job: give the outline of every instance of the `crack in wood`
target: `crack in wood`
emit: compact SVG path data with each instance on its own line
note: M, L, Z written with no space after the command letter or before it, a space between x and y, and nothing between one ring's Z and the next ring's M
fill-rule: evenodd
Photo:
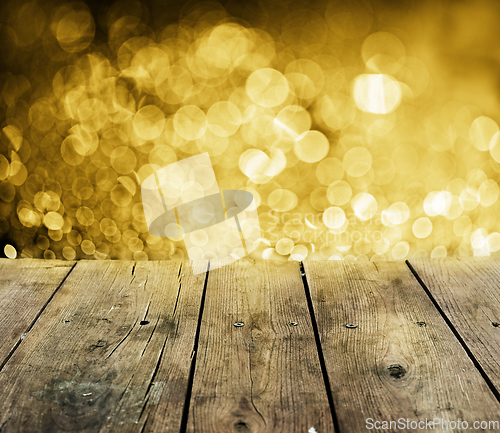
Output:
M128 382L120 396L118 400L120 401L120 405L118 409L118 412L121 407L123 397L125 394L134 376L134 374L132 374L131 377Z
M194 380L194 376L196 367L196 361L202 322L206 296L210 267L210 261L207 268L203 290L201 298L198 320L192 352L190 360L191 364L190 366L188 380L186 396L181 419L180 430L181 433L185 433L187 429L187 425L189 416L189 411ZM193 411L193 420L195 415Z
M108 359L116 350L125 340L130 334L134 328L138 320L137 318L133 325L129 330L125 336L123 338L108 355L108 356L105 357L105 359Z
M149 414L150 413L146 414L146 418L144 423L139 433L144 433L147 425L147 423L149 419Z
M146 321L146 318L150 307L151 301L148 301L148 303L146 307L146 310L144 316L143 321Z
M179 280L179 285L176 299L173 312L173 316L175 316L176 310L177 308L180 295L181 288L182 286L182 284Z
M160 353L154 370L146 391L144 398L148 395L153 384L159 369L161 363L165 348L167 340L169 340L168 335L165 339Z
M256 411L263 421L265 426L267 427L267 424L265 419L261 413L257 408L254 401L254 396L253 389L254 383L252 375L251 351L249 349L248 353L249 357L249 366L250 386L250 401L255 411ZM253 337L251 337L252 339L252 343L253 341Z
M141 411L139 415L138 420L140 420L141 419L143 415L148 402L150 398L150 397L148 394L147 397L145 397Z
M149 342L150 342L158 324L160 319L160 317L159 316L150 335L143 350L141 354L141 358L143 356L148 346Z

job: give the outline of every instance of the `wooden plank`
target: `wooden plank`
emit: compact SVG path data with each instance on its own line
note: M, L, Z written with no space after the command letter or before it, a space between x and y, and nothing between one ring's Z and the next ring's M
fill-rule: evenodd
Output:
M181 262L86 261L79 262L0 374L0 429L2 433L14 431L87 431L140 431L143 427L147 429L157 410L168 413L168 422L164 417L162 431L179 431L186 395L192 350L206 274L182 276Z
M396 421L400 419L419 422L436 418L451 421L498 420L500 405L465 351L404 262L310 262L304 264L318 326L321 343L332 391L335 409L341 431L365 432L372 421ZM357 325L349 328L346 324Z
M500 392L500 257L475 257L474 258L434 259L421 259L409 261L411 265L469 349L496 389Z
M48 261L32 259L21 259L17 260L5 259L0 259L0 366L2 366L12 352L37 319L39 314L67 275L73 266L75 262L55 261Z
M199 343L187 431L196 432L334 432L330 409L321 370L307 302L298 263L242 260L209 272L208 282ZM240 327L235 327L234 323L245 323Z

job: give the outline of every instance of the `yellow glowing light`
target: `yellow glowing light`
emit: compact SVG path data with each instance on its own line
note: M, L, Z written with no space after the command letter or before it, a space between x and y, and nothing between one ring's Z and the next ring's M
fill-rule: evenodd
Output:
M2 155L0 155L0 181L4 180L8 177L9 173L9 170L10 166L8 160Z
M463 237L467 235L470 231L472 227L472 222L469 216L467 215L463 215L458 218L455 221L453 225L453 230L455 235L459 237Z
M401 241L394 246L392 250L392 254L393 258L397 260L401 260L405 259L409 252L410 248L410 247L409 243L405 241Z
M0 91L3 106L1 131L0 184L0 236L10 239L6 256L67 259L184 260L188 251L194 257L209 258L205 231L191 235L189 245L182 244L182 237L160 238L149 234L147 222L153 211L142 206L140 185L152 174L187 157L208 152L221 189L243 189L251 192L263 231L255 237L263 245L252 257L282 260L325 259L372 261L448 255L479 256L500 254L500 226L496 217L500 208L500 131L494 102L464 88L450 76L450 86L432 85L440 82L439 69L415 57L413 34L395 28L384 6L357 1L329 3L321 14L310 9L267 9L263 15L244 7L238 25L228 12L205 3L187 8L181 19L166 26L150 18L139 2L114 3L96 14L81 2L64 2L54 7L33 1L17 6L13 0L1 32L4 39L2 58L6 71ZM168 206L179 200L188 200L215 184L202 166L183 174L177 172L162 178L162 201ZM215 209L200 204L193 220L205 222ZM97 19L107 35L96 33Z
M94 37L95 31L95 24L92 16L88 10L81 10L68 12L59 22L57 26L56 36L59 43L64 50L70 53L80 52L89 46Z
M344 170L342 162L336 158L325 158L318 163L316 170L316 176L319 182L324 185L330 185L334 182L342 179L344 175Z
M330 207L323 213L323 221L325 225L329 228L333 229L337 229L343 226L346 220L345 212L341 208L337 207Z
M312 121L311 116L307 110L300 106L296 105L290 105L280 111L274 120L275 129L278 130L282 137L286 139L287 138L294 141L302 134L306 132L310 129Z
M480 116L474 120L470 127L469 134L470 132L470 138L472 142L477 149L481 151L485 151L490 149L490 142L493 147L497 141L492 142L492 138L499 132L499 126L495 121L488 117L484 116Z
M421 217L416 220L413 224L412 230L415 237L420 238L425 238L429 236L431 234L433 226L432 223L429 218L425 217Z
M143 107L134 115L133 126L135 133L144 140L152 140L158 137L162 132L165 125L165 116L162 110L153 105L148 105Z
M387 217L389 221L392 225L398 225L402 224L406 222L410 216L410 209L406 203L402 202L398 202L392 204L387 210Z
M289 92L289 84L285 77L279 72L274 69L268 68L263 68L252 73L248 78L246 82L246 91L251 100L257 104L266 107L273 107L282 104L288 96Z
M320 161L328 154L330 145L327 137L322 132L311 130L313 131L308 131L300 135L296 140L294 144L294 152L299 159L305 162L312 163Z
M284 189L277 189L272 192L268 197L268 205L274 210L278 212L286 212L291 210L295 208L298 202L296 194L291 191Z
M447 205L448 203L448 199L451 195L451 193L447 191L434 191L427 195L424 201L424 210L427 215L432 216L441 215L445 214Z
M17 252L15 248L12 245L8 244L4 246L4 253L7 258L14 259L17 257Z
M431 253L431 258L442 258L447 257L447 248L444 246L438 246L434 248Z
M461 216L463 212L463 205L462 200L459 196L453 195L446 198L445 211L444 215L449 219L455 219Z
M204 135L207 128L207 119L205 113L198 107L194 105L188 105L179 109L174 116L174 127L177 134L187 140L193 140L201 138Z
M500 163L500 131L497 131L492 137L489 143L489 147L490 153L493 159L498 163Z
M381 255L385 254L389 249L391 245L390 241L386 238L382 238L381 240L375 242L373 246L373 249L374 253Z
M67 260L73 260L76 258L76 254L75 250L71 247L69 246L65 246L63 249L62 253L64 258Z
M495 252L500 251L500 233L496 232L492 233L487 236L487 245L490 252Z
M114 149L110 157L112 168L118 173L125 175L131 173L135 168L137 163L137 159L134 152L126 146L120 146Z
M337 206L341 206L349 202L352 196L352 189L350 185L345 181L335 181L328 187L327 194L328 199L332 204Z
M479 249L483 247L487 244L487 233L486 229L476 229L471 235L471 246L475 249Z
M355 196L351 201L353 209L355 214L360 220L364 221L368 220L374 216L376 212L378 207L377 203L375 199L371 194L367 193L360 193Z
M263 151L256 149L249 149L242 154L239 159L239 166L242 172L255 183L265 183L278 174L285 168L286 159L281 151L276 150L271 153L272 157L270 157Z
M323 96L318 103L318 116L327 126L333 130L340 130L349 126L354 120L356 116L356 107L352 97L348 94L340 91L331 96L327 95Z
M389 113L395 110L401 102L402 94L400 85L395 79L388 75L382 74L365 74L357 77L354 82L353 89L353 95L355 103L360 110L371 113L382 114Z
M58 230L62 228L64 224L64 221L63 216L56 212L48 212L45 216L43 221L44 221L45 226L49 229L54 230Z
M292 251L294 247L294 241L288 238L283 238L278 241L276 245L276 250L279 254L284 255L288 255Z
M211 106L207 113L207 117L208 129L216 135L220 137L227 137L235 134L240 126L242 120L239 108L233 103L226 101L220 101Z
M460 198L462 201L463 209L466 211L470 211L475 209L479 205L480 201L480 197L478 192L476 188L470 187L466 187L460 194Z
M405 54L405 49L403 43L393 34L386 32L378 32L372 34L366 38L362 45L361 52L363 60L368 68L373 71L379 73L385 73L394 74L401 68Z
M300 261L305 260L308 254L308 250L306 246L304 245L295 245L290 254L290 259L296 261Z
M363 147L355 147L351 149L344 155L343 164L344 169L349 176L356 177L360 177L367 173L371 167L372 163L372 158L369 150Z
M285 71L285 76L292 86L292 89L296 96L302 99L308 99L313 98L318 95L322 88L324 83L324 72L314 61L307 59L299 59L289 63Z
M500 193L500 189L497 183L491 179L483 181L480 186L478 191L480 203L483 206L487 207L492 205L498 200Z

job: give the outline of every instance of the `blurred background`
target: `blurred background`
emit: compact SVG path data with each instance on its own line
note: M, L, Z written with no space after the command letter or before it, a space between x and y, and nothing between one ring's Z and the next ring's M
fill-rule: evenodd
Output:
M81 2L6 0L0 5L0 255L11 258L160 260L188 258L181 238L161 238L148 234L140 192L141 182L157 169L198 153L209 152L220 189L243 189L252 192L257 203L262 235L260 246L250 255L257 259L399 260L412 257L477 256L500 254L499 212L500 146L499 117L500 3L492 1L299 1L295 0L204 2L155 1Z

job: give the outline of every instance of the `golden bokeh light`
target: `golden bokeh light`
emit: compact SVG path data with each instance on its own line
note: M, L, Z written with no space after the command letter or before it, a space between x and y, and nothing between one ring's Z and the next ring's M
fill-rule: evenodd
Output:
M485 36L494 31L485 24L484 34L470 31L468 39L452 29L470 29L471 23L442 15L438 2L427 4L324 0L311 5L293 1L260 2L249 8L234 3L178 2L166 7L155 0L131 1L102 5L98 2L43 2L6 0L1 30L0 141L0 252L8 258L158 260L205 256L208 234L196 231L184 243L176 221L167 230L171 238L156 237L147 230L151 211L142 205L141 184L164 167L205 152L209 155L220 190L239 190L251 192L260 223L259 246L249 256L258 259L295 260L402 260L415 257L481 256L500 254L500 128L500 112L495 79L493 46ZM159 180L164 206L188 200L216 184L202 165L182 174L174 171ZM213 211L206 202L194 210L194 221L203 222ZM446 18L455 22L444 35Z
M357 106L360 110L371 113L382 114L390 113L396 109L400 102L402 97L402 93L400 85L393 77L383 74L363 74L356 78L353 85L353 96Z

